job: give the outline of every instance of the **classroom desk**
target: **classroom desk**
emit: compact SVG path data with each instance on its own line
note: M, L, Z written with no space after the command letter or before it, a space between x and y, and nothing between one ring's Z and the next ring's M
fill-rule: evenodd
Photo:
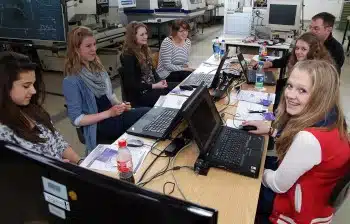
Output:
M179 186L188 201L204 206L210 207L218 210L218 224L253 224L257 206L261 183L268 142L268 136L265 136L265 143L263 156L260 171L259 178L256 179L239 175L223 170L215 168L210 168L207 176L198 175L191 169L183 168L174 172ZM193 142L181 151L176 157L174 166L193 166L199 154L198 146ZM168 181L175 182L170 171L148 183L145 188L159 193L163 193L163 185ZM166 167L169 158L160 157L152 166L144 179L145 180L152 176ZM137 183L141 176L154 159L156 157L149 152L140 170L134 175ZM218 110L225 107L228 99L226 97L216 103ZM170 139L157 144L155 148L162 150L170 143ZM236 109L236 104L233 104L224 111L234 115ZM183 199L176 187L171 196L178 198ZM265 86L267 92L275 93L275 86ZM252 85L243 84L241 89L253 89ZM104 173L115 178L118 175L114 173ZM170 191L171 185L166 185L165 193ZM272 71L278 76L278 69L269 69ZM224 119L233 119L232 115L226 115ZM157 149L153 149L153 152L158 153ZM271 111L273 106L272 104L269 109Z

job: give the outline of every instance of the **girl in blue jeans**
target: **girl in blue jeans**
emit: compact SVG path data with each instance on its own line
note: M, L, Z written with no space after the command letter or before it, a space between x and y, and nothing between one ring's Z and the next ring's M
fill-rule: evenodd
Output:
M87 154L93 150L99 142L114 141L121 135L141 117L148 112L149 108L134 108L127 102L119 102L113 93L110 79L108 75L96 53L96 41L91 30L85 27L78 27L69 32L68 42L67 57L65 65L65 73L66 77L63 81L63 91L67 106L68 111L68 115L74 125L82 127L87 151Z

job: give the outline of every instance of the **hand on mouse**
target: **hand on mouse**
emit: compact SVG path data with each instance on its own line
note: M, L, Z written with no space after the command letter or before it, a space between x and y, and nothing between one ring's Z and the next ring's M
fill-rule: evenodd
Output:
M258 127L257 128L257 130L248 131L250 132L250 133L263 135L264 134L268 134L270 129L270 125L268 124L264 121L245 121L241 124L244 126L250 125Z

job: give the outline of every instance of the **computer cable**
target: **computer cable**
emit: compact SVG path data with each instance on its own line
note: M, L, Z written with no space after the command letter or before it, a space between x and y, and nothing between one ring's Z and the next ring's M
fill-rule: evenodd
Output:
M174 192L175 188L175 183L170 181L167 181L163 186L163 194L167 194L170 195ZM172 187L170 192L166 193L165 190L167 189L165 189L167 185L167 184L171 184L172 186L170 187Z
M174 157L171 162L172 163L171 167L173 168L171 172L171 174L175 182L175 185L178 190L185 201L186 200L187 200L182 190L181 189L179 184L178 183L174 173L175 163L177 156L186 148L187 148L188 145L190 145L190 143L186 145L180 150L179 151ZM192 168L191 166L190 169L194 170L193 166Z
M157 155L156 156L149 166L146 169L142 175L138 182L139 184L143 179L144 177L152 166L160 156L164 153L164 150L162 151ZM153 144L151 147L151 152L153 148L154 146L155 148L155 146L160 140L161 139L157 139Z

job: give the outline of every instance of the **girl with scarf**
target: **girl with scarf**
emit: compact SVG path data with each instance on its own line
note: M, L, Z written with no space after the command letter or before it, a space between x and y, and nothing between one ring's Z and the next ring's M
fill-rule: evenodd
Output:
M271 162L271 158L267 159L262 181L263 185L261 191L257 213L258 223L286 223L291 224L330 223L333 216L334 210L328 203L330 195L337 181L350 171L350 150L346 124L344 115L340 105L339 78L336 68L327 61L306 60L297 63L292 70L277 110L277 118L272 128L262 121L248 121L243 124L256 126L257 130L250 132L258 134L269 134L276 138L277 162ZM263 218L271 207L268 221Z
M94 149L99 142L113 142L150 109L148 108L141 108L133 109L131 104L127 102L122 103L117 100L112 88L111 82L108 74L101 63L96 53L96 41L91 30L85 27L78 27L69 32L67 55L65 66L65 75L67 76L63 81L63 91L67 106L69 117L74 126L82 126L87 149L87 153Z

